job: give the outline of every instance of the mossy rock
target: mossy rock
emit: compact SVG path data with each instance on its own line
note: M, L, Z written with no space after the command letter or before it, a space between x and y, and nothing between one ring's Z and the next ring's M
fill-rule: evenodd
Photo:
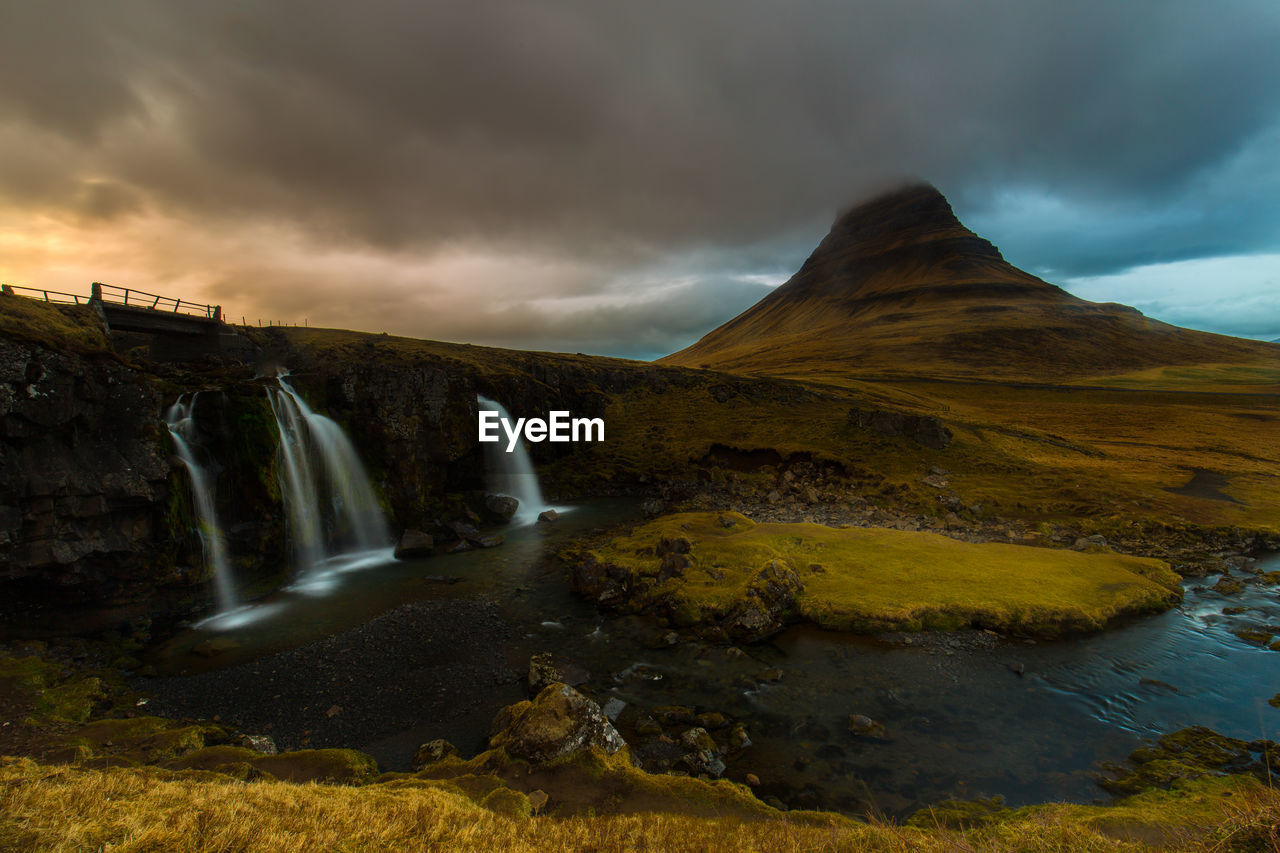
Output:
M479 801L479 805L497 814L512 818L524 819L530 817L532 813L532 806L528 797L524 794L507 787L497 787Z
M361 784L372 780L377 774L377 763L371 756L353 749L315 749L281 753L271 756L259 756L251 762L256 768L284 781L301 782L320 782L346 784Z
M191 723L183 723L159 717L140 717L136 718L101 720L87 724L66 737L68 745L82 744L90 748L95 756L110 756L139 763L156 763L184 756L205 748L208 739L219 739L226 735L222 727Z

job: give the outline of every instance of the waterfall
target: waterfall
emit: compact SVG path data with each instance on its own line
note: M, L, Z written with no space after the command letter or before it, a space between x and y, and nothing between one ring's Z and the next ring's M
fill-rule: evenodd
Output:
M214 578L220 612L231 611L236 605L235 587L227 554L225 540L217 518L212 485L206 471L195 458L191 445L194 435L193 413L199 392L192 396L190 403L184 404L182 395L168 410L165 419L179 457L189 472L192 495L197 513L205 563Z
M490 492L516 498L520 502L513 520L522 524L534 523L541 512L548 508L544 502L537 476L524 442L517 442L515 449L508 453L502 443L485 444L486 463ZM477 401L481 408L498 413L501 419L510 420L509 414L502 404L478 394Z
M287 372L282 372L277 378L279 387L266 389L280 435L281 489L288 512L289 529L298 565L304 571L333 556L386 548L391 544L390 531L367 474L351 442L336 422L315 412L286 380Z

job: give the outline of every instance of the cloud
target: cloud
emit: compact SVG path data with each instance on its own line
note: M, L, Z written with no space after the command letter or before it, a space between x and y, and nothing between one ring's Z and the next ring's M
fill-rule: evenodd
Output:
M1159 320L1225 334L1268 340L1280 339L1280 256L1276 254L1189 260L1137 267L1117 274L1069 279L1062 284L1075 295L1094 301L1107 301L1120 293L1124 302Z
M688 312L657 310L658 293L709 306L738 275L795 268L841 207L903 175L931 179L1016 262L1070 276L1110 272L1153 261L1276 250L1277 145L1280 9L1265 0L1205 4L1188 0L1071 3L922 0L875 4L798 0L785 9L755 0L530 3L370 2L169 3L122 0L109 6L85 2L7 4L0 25L0 219L20 226L0 275L30 281L68 276L90 257L130 258L107 271L201 291L250 311L329 312L349 291L315 286L360 272L369 304L399 303L398 322L426 335L445 304L457 313L448 325L487 340L525 341L563 333L566 348L613 339L612 289L629 285L654 347L697 337ZM496 269L533 264L519 297ZM711 298L661 286L699 276ZM599 291L601 303L591 307L556 300ZM49 236L81 257L53 259ZM222 251L194 251L213 234L226 241ZM507 308L524 297L538 303L533 313ZM471 257L471 266L446 268L449 258ZM354 322L373 308L342 312Z

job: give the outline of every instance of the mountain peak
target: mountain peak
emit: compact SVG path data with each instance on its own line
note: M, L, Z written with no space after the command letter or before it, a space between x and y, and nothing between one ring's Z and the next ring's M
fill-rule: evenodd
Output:
M839 243L861 255L881 252L945 240L961 240L963 245L950 245L952 250L976 252L987 257L1001 258L997 249L961 224L944 195L929 183L916 183L883 193L845 210L837 219L824 243Z

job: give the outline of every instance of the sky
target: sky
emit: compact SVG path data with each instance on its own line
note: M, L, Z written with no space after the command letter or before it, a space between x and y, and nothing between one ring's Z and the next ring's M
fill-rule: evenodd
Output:
M1177 325L1265 339L1280 337L1280 5L1271 0L1061 0L851 2L847 0L578 0L218 2L84 2L0 0L0 282L84 293L92 280L222 305L228 317L358 329L503 346L652 358L681 348L758 300L797 269L843 208L905 180L929 180L943 191L964 223L996 244L1010 261L1090 300L1122 302Z

